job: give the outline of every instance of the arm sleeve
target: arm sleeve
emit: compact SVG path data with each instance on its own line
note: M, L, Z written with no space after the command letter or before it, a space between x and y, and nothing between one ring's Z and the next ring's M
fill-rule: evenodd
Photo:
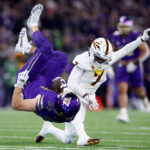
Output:
M82 98L83 98L84 94L86 94L86 92L81 88L80 87L79 85L78 85L80 81L79 80L84 72L85 71L81 69L77 66L75 66L72 71L69 77L68 81L68 85L71 90L77 95Z
M111 60L110 65L112 65L119 60L130 53L131 52L135 50L137 48L142 44L141 37L139 37L139 38L132 42L128 44L118 51L114 52L112 55L112 62Z

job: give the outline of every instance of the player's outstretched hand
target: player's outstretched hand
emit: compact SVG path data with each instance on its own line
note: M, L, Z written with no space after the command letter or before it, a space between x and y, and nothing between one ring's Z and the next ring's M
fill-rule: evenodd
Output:
M149 39L150 35L150 28L149 28L145 30L144 29L143 35L141 37L142 41L147 41Z
M15 87L18 87L22 88L28 79L30 77L28 75L29 71L25 70L26 71L21 72L18 74L17 83L16 82Z
M88 101L89 109L93 111L94 109L95 111L98 110L99 106L99 105L94 97L90 96L91 95L86 95L85 99L86 101L87 103Z

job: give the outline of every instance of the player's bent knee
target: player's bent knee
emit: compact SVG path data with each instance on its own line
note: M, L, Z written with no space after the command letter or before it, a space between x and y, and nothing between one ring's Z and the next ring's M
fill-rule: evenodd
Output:
M70 144L74 142L75 138L76 137L68 137L64 138L64 143L66 144Z

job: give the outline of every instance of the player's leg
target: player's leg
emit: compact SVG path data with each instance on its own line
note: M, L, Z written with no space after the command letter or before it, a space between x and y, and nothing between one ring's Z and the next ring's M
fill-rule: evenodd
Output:
M77 143L77 145L85 146L88 145L94 145L99 143L100 141L100 139L95 139L91 138L87 135L85 131L83 122L85 117L86 109L86 104L82 103L81 104L80 109L75 118L72 122L72 124L75 130L78 137L79 137Z
M37 49L37 53L34 54L23 67L20 71L21 72L25 70L28 70L29 72L29 80L33 80L36 79L39 74L44 66L46 65L49 59L49 56L47 55L44 54L46 53L41 53L39 49L38 51L38 48L34 47L28 43L27 35L26 32L26 28L23 28L20 33L18 43L16 44L15 51L17 52L26 53L28 50L28 52L33 49Z
M118 103L120 110L119 116L118 114L116 118L116 119L123 122L129 122L129 119L127 111L128 99L128 93L127 95L128 88L129 76L127 72L126 71L126 67L124 66L120 66L122 67L119 67L116 75L116 79L118 91Z
M131 76L131 81L134 91L137 95L138 96L142 99L145 107L146 111L150 112L150 103L146 94L146 92L143 86L143 79L141 70L139 66L138 66L136 70Z
M36 47L32 46L28 40L27 35L26 28L24 28L26 27L22 28L19 34L19 38L15 48L15 51L18 53L23 53L21 54L30 53L32 51L38 49Z
M142 99L145 107L145 111L147 112L150 112L150 103L148 98L146 94L146 92L144 88L145 87L140 86L142 87L134 88L134 91L136 94L138 96Z
M51 134L53 135L62 142L68 144L72 143L72 141L73 143L76 136L73 128L73 127L71 123L65 123L65 130L61 130L61 129L55 127L51 122L47 121L45 121L41 130L39 134L37 135L36 139L36 143L38 143L42 142L42 141L46 136L47 134Z
M27 21L27 25L30 30L32 31L33 35L33 40L37 47L40 48L40 51L43 52L50 54L53 52L53 48L51 44L44 36L39 30L38 25L41 14L43 10L43 5L39 4L37 5L35 5L32 9L30 16Z

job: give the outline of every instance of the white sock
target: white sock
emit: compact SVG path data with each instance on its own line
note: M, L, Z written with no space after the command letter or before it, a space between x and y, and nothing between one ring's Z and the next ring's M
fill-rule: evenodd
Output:
M120 111L121 114L127 114L127 108L121 108Z
M48 134L52 134L53 135L61 141L64 142L64 131L57 128L50 122L49 121L45 121L41 131L40 130L40 134L43 138L44 137Z
M150 103L148 99L148 97L145 97L143 100L144 105L146 108L150 107Z

